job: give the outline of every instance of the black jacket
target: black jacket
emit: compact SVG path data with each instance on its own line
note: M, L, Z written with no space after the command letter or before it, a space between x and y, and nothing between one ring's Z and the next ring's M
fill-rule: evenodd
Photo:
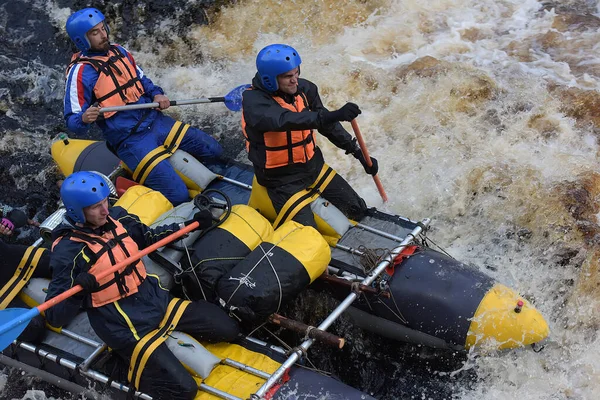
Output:
M253 90L247 90L243 92L243 113L246 124L246 132L249 137L261 137L266 132L284 132L290 130L316 129L339 148L348 151L353 151L355 146L350 135L339 122L326 125L322 122L323 113L328 111L323 105L316 85L305 79L298 79L298 93L304 93L308 101L308 108L300 113L291 111L282 107L273 99L272 95L281 97L287 102L291 104L294 97L278 91L273 94L269 93L263 86L260 78L257 74L252 81ZM276 187L284 184L302 180L308 185L314 182L324 163L324 159L320 149L316 148L314 157L305 164L294 164L277 168L266 169L261 165L261 161L254 158L251 150L249 157L254 166L255 174L258 182L262 185L268 187Z
M153 329L157 328L163 317L171 297L168 290L161 288L157 276L148 275L138 288L138 292L118 301L96 308L91 307L90 295L81 292L47 310L45 316L50 325L60 327L71 321L82 307L87 309L91 326L99 337L111 348L119 349L134 343ZM49 300L74 286L73 281L78 274L88 270L91 266L82 255L85 244L64 238L53 249L50 264L52 271L52 279L49 285L46 300ZM112 207L109 212L111 217L119 221L141 250L180 229L178 224L165 225L152 229L140 222L137 216L127 213L122 207ZM53 241L75 230L87 233L101 234L115 224L110 220L106 225L95 230L87 227L77 227L65 222L53 231Z

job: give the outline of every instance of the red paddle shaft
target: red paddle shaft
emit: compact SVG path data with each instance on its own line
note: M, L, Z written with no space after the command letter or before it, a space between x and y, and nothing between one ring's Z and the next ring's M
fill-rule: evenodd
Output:
M199 222L194 222L189 225L166 237L148 247L105 270L96 275L96 279L99 280L134 262L140 259L144 256L172 242L199 227ZM36 307L39 311L41 313L84 289L80 285L76 285L68 290Z
M351 121L351 124L357 139L360 147L368 166L370 167L372 166L372 162L362 135L359 128L357 121L355 119ZM373 179L382 198L384 202L387 202L388 200L386 193L380 180L378 176L374 174Z

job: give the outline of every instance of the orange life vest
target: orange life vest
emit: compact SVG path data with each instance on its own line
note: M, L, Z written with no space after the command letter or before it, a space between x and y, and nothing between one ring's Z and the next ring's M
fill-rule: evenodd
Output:
M139 248L119 221L108 217L117 227L100 235L85 233L78 231L70 232L67 236L69 240L85 243L93 254L90 258L91 267L88 272L96 276L102 271L114 265L130 256L139 252ZM91 294L92 307L100 307L131 295L138 292L138 287L145 279L147 275L143 261L139 260L137 262L121 268L112 275L106 276L98 281L100 286L98 290ZM54 242L53 249L62 238L62 236Z
M74 54L67 69L67 75L72 67L79 63L88 64L92 66L99 72L99 76L94 88L94 95L100 107L105 107L120 106L137 102L144 93L143 87L138 77L135 65L121 51L117 46L111 45L109 50L106 55L87 56L83 56L81 52ZM117 112L108 112L103 114L104 118L109 118Z
M248 134L246 130L246 122L242 112L242 128L246 141L246 150L250 153L255 152L259 152L249 159L254 160L264 160L264 165L259 165L265 169L276 168L293 164L308 162L315 154L316 143L313 131L312 129L280 132L265 132L257 137ZM271 96L280 106L293 112L301 112L308 108L308 101L304 93L296 94L292 105L286 102L280 96Z

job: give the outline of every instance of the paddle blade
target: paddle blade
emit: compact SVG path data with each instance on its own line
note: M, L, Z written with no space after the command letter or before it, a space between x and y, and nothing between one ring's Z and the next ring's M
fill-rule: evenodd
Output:
M0 311L0 352L5 349L24 331L31 319L38 315L40 311L36 308L31 309L17 308L9 308Z
M225 104L228 109L232 111L240 111L242 108L242 93L252 85L247 84L243 84L235 88L226 95L225 96Z

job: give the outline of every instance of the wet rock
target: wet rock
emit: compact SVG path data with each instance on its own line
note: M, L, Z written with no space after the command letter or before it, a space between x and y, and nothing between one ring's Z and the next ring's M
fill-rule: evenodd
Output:
M533 233L532 232L531 230L527 229L520 229L517 233L517 238L520 240L526 240L531 238Z
M450 107L460 112L470 112L483 101L492 98L494 93L497 89L497 85L488 75L483 72L468 66L457 63L452 63L434 58L430 56L426 56L416 60L409 65L401 67L396 71L396 75L400 80L404 82L412 76L416 76L420 78L440 79L451 74L451 77L453 85L450 91L451 102Z
M562 102L561 111L568 116L576 119L579 124L587 124L591 123L596 127L600 127L600 92L593 90L585 90L577 88L566 88L555 85L550 85L549 89L559 96Z
M575 281L574 289L567 303L572 314L569 316L568 325L571 327L592 327L597 330L600 323L600 298L597 293L600 293L600 247L597 247L593 250L589 251L583 263L578 277Z
M476 42L480 40L488 38L489 35L481 30L477 28L466 28L468 29L464 29L461 33L461 39L472 42Z
M426 56L413 61L410 65L402 67L396 71L396 76L402 80L406 79L407 76L413 74L419 77L423 77L427 78L447 73L452 68L452 64L443 60L439 60L431 56Z
M419 19L418 28L419 32L426 34L431 34L439 30L444 30L448 29L448 24L446 20L443 16L433 14L433 16L424 12L419 12Z
M561 200L565 208L575 221L575 225L587 243L593 243L596 237L600 235L600 227L597 220L597 215L600 210L598 202L600 198L600 173L591 172L580 176L576 180L569 182L565 182L555 188L560 194Z
M565 207L573 217L578 220L584 219L594 212L594 205L591 194L585 187L581 187L578 182L568 183L564 195Z
M592 14L597 13L597 0L580 0L568 1L548 0L542 2L540 10L543 11L549 11L554 9L557 14Z
M600 26L600 18L594 15L588 14L584 15L572 14L560 14L555 17L552 26L552 28L556 29L561 32L568 32L591 30L597 30Z
M578 249L567 247L562 247L554 254L555 264L563 267L569 265L579 266L585 258L585 252L583 252Z
M457 105L458 111L469 111L471 105L474 103L492 98L493 94L497 87L493 80L483 73L473 73L461 82L451 90L451 95L461 101Z
M554 31L549 31L539 36L537 36L536 41L538 45L542 50L547 51L551 49L560 48L565 47L566 41L562 33Z
M544 138L548 139L556 136L559 129L559 121L551 119L544 115L536 114L531 117L528 122L527 126L539 132Z
M535 59L531 52L531 42L526 40L524 41L513 41L508 44L504 49L508 55L517 59L522 62L531 62L535 60Z

